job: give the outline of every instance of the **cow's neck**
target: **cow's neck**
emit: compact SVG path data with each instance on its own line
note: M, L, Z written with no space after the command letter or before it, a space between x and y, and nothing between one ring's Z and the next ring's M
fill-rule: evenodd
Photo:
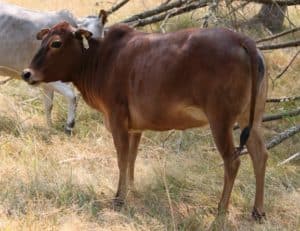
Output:
M82 62L80 66L76 72L73 82L78 89L81 93L85 101L91 106L96 109L101 110L101 108L99 108L99 104L102 104L101 99L103 82L104 80L101 75L102 71L102 59L100 53L101 41L96 40L92 38L89 42L89 49L83 51L81 61Z

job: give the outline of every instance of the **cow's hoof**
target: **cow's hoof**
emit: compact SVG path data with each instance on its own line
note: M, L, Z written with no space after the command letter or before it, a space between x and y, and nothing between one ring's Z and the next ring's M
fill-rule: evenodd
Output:
M124 200L123 200L119 198L114 198L113 201L113 205L112 203L113 209L114 210L119 212L122 208L124 205Z
M252 211L252 217L257 221L260 223L263 223L264 220L266 220L266 216L265 212L260 212L254 207Z
M66 127L64 130L65 134L69 136L73 135L72 134L72 129L70 129Z

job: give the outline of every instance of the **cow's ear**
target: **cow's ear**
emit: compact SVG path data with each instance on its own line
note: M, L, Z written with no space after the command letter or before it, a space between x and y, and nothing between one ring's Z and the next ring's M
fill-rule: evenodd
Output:
M81 28L77 29L74 33L74 34L76 38L81 40L84 36L87 40L91 38L93 34L91 34L93 33L89 31Z
M45 28L44 29L40 29L42 30L38 32L36 36L37 41L38 40L42 40L44 36L48 34L50 30L51 29Z
M101 9L98 16L101 21L102 25L105 25L107 21L107 18L108 14L105 10Z

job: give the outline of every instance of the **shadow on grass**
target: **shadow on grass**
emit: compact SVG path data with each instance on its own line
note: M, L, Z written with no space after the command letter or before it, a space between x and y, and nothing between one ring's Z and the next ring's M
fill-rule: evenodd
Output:
M83 213L87 214L92 218L96 218L99 211L109 206L109 201L104 198L100 199L92 186L80 185L73 183L71 179L61 182L45 182L44 180L34 179L28 182L20 179L11 181L8 179L0 181L0 202L5 208L6 212L10 215L20 216L25 215L32 209L32 205L40 207L37 211L43 211L45 205L61 209L70 209L75 211L78 213Z

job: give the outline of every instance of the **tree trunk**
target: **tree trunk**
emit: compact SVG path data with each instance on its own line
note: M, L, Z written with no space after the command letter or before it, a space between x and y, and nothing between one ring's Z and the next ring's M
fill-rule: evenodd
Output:
M279 32L283 30L283 24L286 12L287 12L287 7L286 5L270 4L263 4L257 16L258 20L267 28L273 33L275 33Z

